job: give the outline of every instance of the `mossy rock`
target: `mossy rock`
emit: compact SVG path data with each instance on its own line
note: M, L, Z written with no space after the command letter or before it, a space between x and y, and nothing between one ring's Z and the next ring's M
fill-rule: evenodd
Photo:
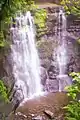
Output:
M50 64L51 60L53 56L54 49L57 47L57 43L56 43L54 39L54 41L52 40L43 40L45 39L37 41L36 45L38 50L39 55L41 63L41 65L45 67L46 68L48 68Z
M56 46L55 40L54 42L51 40L41 40L37 42L37 47L39 52L40 58L44 58L42 59L46 58L50 58L52 56L54 49Z

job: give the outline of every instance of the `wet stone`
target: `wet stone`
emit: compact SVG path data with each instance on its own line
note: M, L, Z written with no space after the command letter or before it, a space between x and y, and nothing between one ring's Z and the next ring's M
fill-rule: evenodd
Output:
M40 116L34 117L33 116L32 120L46 120L44 117L39 115Z
M59 85L58 80L54 79L56 80L49 79L49 81L47 83L47 88L49 92L55 92L59 90Z
M51 119L55 117L54 116L53 112L50 111L50 110L46 110L43 112L51 118Z

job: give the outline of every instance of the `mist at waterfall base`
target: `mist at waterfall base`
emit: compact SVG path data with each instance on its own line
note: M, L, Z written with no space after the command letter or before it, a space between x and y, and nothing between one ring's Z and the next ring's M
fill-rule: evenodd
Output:
M36 48L35 41L35 37L34 22L33 17L32 17L30 12L28 11L27 13L18 15L15 19L16 24L12 24L11 29L10 27L11 33L11 39L13 43L11 46L11 53L13 69L13 75L15 80L15 84L14 89L18 88L17 89L17 97L19 97L21 99L31 98L35 96L41 95L42 93L42 89L40 81L40 66L39 59Z
M56 29L57 35L57 37L59 45L57 49L57 60L59 68L59 75L57 77L59 80L59 89L60 93L61 91L65 91L65 87L71 85L72 83L72 82L69 76L68 76L66 71L68 59L67 51L66 36L67 35L66 26L67 22L66 24L66 17L63 9L60 9L59 12L58 16L58 20L59 24L57 30Z

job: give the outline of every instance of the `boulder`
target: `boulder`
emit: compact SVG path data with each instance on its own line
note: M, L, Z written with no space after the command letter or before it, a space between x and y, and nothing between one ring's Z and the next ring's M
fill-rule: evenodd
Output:
M44 113L50 117L52 120L54 117L54 113L49 110L45 110Z
M32 120L47 120L42 116L38 115L38 116L32 118Z

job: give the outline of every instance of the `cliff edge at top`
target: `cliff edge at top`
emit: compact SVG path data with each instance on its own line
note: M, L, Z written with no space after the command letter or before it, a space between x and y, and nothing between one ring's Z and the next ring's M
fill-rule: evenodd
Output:
M34 0L38 3L44 3L42 2L46 3L44 2L53 3L59 4L60 2L60 0Z

